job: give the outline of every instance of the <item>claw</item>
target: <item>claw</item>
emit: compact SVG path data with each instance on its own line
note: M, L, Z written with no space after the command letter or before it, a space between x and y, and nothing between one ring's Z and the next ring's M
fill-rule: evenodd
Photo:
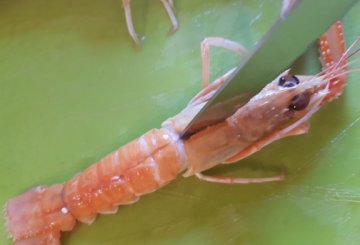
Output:
M330 71L340 66L344 66L344 68L339 72L344 74L332 77L329 84L329 93L324 99L323 103L329 102L341 95L345 85L348 76L347 73L343 73L344 70L346 70L347 59L343 55L345 52L345 42L343 36L343 29L341 21L337 21L334 25L332 25L328 31L320 37L319 42L320 51L321 57L321 61L325 69L333 65L334 67ZM334 64L340 61L340 63L335 65Z

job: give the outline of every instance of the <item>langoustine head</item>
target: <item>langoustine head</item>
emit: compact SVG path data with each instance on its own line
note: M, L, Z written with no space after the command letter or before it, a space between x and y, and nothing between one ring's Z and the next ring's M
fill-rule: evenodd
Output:
M265 87L244 106L228 119L234 125L238 128L242 138L248 141L255 141L263 136L272 132L275 130L288 128L285 132L288 132L305 122L324 104L331 101L341 95L345 86L347 75L354 71L358 71L358 69L352 70L348 70L348 65L356 60L348 63L348 59L360 51L360 49L350 52L355 45L360 42L360 37L358 37L343 54L338 60L330 65L321 72L315 75L304 76L300 75L291 75L289 70L285 71Z
M329 80L324 75L316 76L297 76L293 75L287 70L280 75L265 87L244 106L237 111L233 116L228 119L231 123L237 127L242 138L248 141L255 141L267 134L279 128L285 128L297 122L297 125L308 120L311 115L319 109L323 100L329 92Z
M289 74L289 71L285 71L265 87L246 104L239 109L231 116L224 121L208 127L196 133L184 142L188 165L189 165L188 171L183 175L187 177L213 167L222 162L232 162L238 160L237 156L251 147L264 138L281 131L276 137L271 137L270 141L274 141L290 134L296 134L292 130L299 127L309 119L311 115L319 109L322 101L328 93L328 88L329 80L324 78L324 76L294 76Z
M359 51L359 48L350 54L348 52L353 45L352 45L339 60L318 74L306 76L300 75L292 75L289 70L282 73L265 87L247 103L236 111L233 115L229 117L223 122L212 125L198 132L185 141L185 149L189 156L187 160L189 167L184 176L190 176L213 167L222 162L233 162L242 158L259 150L266 145L272 142L288 136L306 133L309 127L308 121L313 114L324 104L336 98L342 93L345 83L341 78L352 71L347 69L348 64L347 59ZM359 37L354 44L360 40Z

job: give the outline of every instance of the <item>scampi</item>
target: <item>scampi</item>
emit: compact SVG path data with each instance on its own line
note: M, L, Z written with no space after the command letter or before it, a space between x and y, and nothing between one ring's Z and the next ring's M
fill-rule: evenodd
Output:
M312 76L292 75L289 70L283 72L265 87L246 104L225 120L198 131L186 139L182 139L179 134L217 90L234 70L234 68L212 83L209 83L210 60L209 55L211 46L226 48L240 55L246 54L246 49L238 43L218 37L206 38L201 45L203 68L203 90L196 95L182 112L164 122L159 129L153 129L110 154L64 183L47 186L39 186L9 200L5 206L5 215L7 230L16 245L31 245L35 244L54 245L61 244L60 233L72 230L77 222L92 224L98 214L109 214L117 212L119 206L131 204L137 201L142 195L150 193L164 186L181 174L186 177L194 175L204 181L229 184L242 183L259 183L283 180L284 174L263 178L236 178L216 176L207 176L201 173L219 164L236 162L258 151L265 146L284 137L303 134L309 130L309 118L325 104L340 96L343 91L349 70L347 60L360 50L351 51L353 46L360 41L359 37L345 52L341 21L337 21L320 39L320 53L324 70ZM122 0L129 32L135 43L140 46L140 41L134 29L131 17L130 0ZM161 0L172 22L172 31L176 30L178 25L174 13L173 0ZM282 13L286 12L295 1L285 0Z
M219 164L236 162L254 153L274 141L289 136L307 133L309 126L308 120L320 107L336 98L342 93L349 70L347 59L360 50L351 51L352 47L359 39L345 52L342 36L342 28L340 20L325 34L320 39L320 48L324 70L313 76L292 75L289 70L283 72L265 87L246 104L225 120L195 133L186 139L180 139L179 134L234 70L233 69L209 85L209 54L211 46L224 47L241 55L247 51L240 45L230 40L214 37L205 39L201 46L203 65L203 90L195 96L184 110L177 115L166 120L159 129L153 129L136 139L108 155L67 182L50 186L39 186L9 200L5 207L5 218L8 231L15 244L61 244L60 239L61 232L72 230L77 222L91 224L96 218L97 214L108 214L115 213L120 205L135 203L142 195L150 193L164 186L181 174L186 177L194 175L204 181L229 184L238 183L256 183L282 180L284 175L262 178L235 178L216 176L207 176L201 173Z

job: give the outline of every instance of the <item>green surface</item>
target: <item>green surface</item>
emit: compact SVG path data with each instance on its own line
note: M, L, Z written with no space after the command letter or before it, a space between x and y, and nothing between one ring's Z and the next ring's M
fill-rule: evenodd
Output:
M127 34L119 1L53 0L0 0L0 190L0 204L35 185L62 182L114 149L161 123L166 118L178 112L200 88L201 70L199 44L205 36L222 36L236 40L250 48L272 24L279 12L280 1L230 0L175 1L180 23L180 30L172 37L165 37L170 24L159 1L135 0L133 6L136 29L145 36L143 50L136 49ZM210 172L243 176L260 176L277 174L280 166L285 165L288 171L286 180L280 183L234 186L205 183L192 178L180 178L165 188L145 197L134 205L122 207L116 215L102 216L91 226L78 225L72 233L63 235L63 245L168 244L357 244L360 239L360 155L358 149L360 142L360 75L352 74L343 97L325 107L312 118L312 130L308 135L282 140L236 165L219 167ZM213 77L220 75L237 62L237 57L220 50L213 55ZM350 42L360 33L359 3L345 18L345 35ZM316 73L319 68L314 48L298 65L298 70L305 73ZM10 244L3 225L0 225L0 244Z

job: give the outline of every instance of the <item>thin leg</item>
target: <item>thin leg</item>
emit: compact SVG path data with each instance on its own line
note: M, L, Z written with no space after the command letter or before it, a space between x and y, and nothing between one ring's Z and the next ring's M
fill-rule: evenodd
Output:
M168 15L171 22L172 26L169 31L168 34L173 34L178 28L178 24L174 9L174 5L173 0L160 0L164 6L165 9Z
M123 7L124 9L126 22L128 31L130 35L134 41L136 45L140 47L141 45L141 43L139 39L137 34L136 33L134 28L132 19L130 1L132 0L122 0Z
M309 128L309 123L306 122L301 124L297 127L286 133L283 133L283 130L277 131L269 135L264 137L258 141L248 147L237 154L228 159L224 162L222 162L226 164L236 162L249 156L260 150L267 145L275 141L285 137L299 135L308 132Z
M223 84L235 71L235 68L234 68L230 70L225 74L207 86L202 89L190 102L189 104L191 105L195 105L199 104L203 102L207 102Z
M200 173L195 174L197 178L201 180L214 183L229 184L242 184L259 183L272 182L277 181L281 181L285 179L285 174L283 169L281 173L281 174L277 176L258 178L239 178L220 176L207 176Z
M258 151L267 145L276 140L289 136L303 134L307 132L309 128L309 123L305 122L296 127L287 133L283 133L284 130L277 131L272 134L261 139L237 154L223 163L232 163L240 160L249 156ZM277 181L282 181L285 177L284 170L282 170L281 174L277 176L258 178L241 178L218 176L207 176L200 173L195 173L196 177L200 179L208 182L228 184L238 184L261 183Z
M201 44L202 67L202 86L205 87L209 84L210 74L210 46L219 47L227 49L234 52L240 56L244 55L247 52L245 48L240 44L230 40L219 37L207 37Z

